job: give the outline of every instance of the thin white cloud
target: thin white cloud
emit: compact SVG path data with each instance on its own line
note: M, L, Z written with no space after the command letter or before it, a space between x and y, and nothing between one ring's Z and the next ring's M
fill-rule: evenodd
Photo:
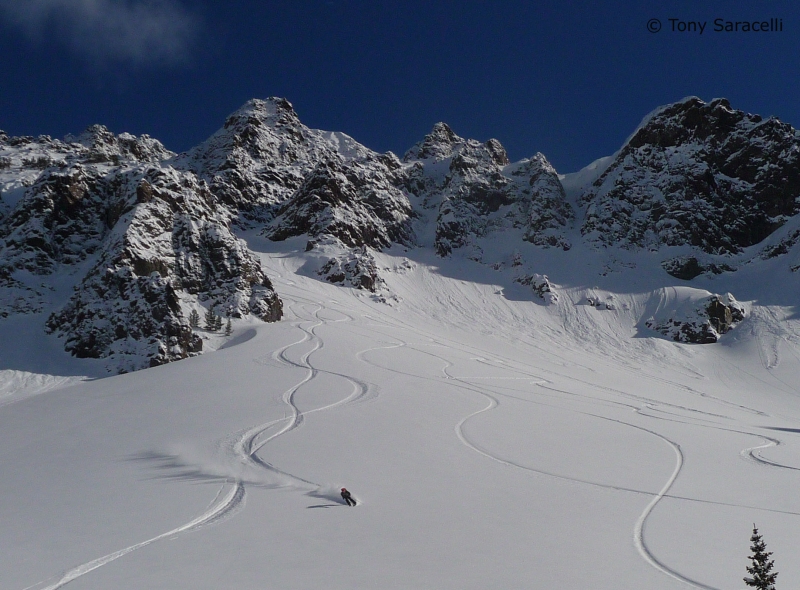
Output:
M140 64L174 64L184 62L188 59L199 28L199 19L188 11L178 0L0 0L0 17L8 24L23 31L30 38L40 42L52 37L66 44L79 53L99 62L124 61Z

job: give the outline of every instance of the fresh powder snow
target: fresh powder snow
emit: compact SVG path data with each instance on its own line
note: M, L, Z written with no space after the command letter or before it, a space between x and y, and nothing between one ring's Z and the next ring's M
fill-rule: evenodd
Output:
M651 113L618 152L573 174L559 175L542 153L512 164L499 141L463 139L442 122L403 156L374 153L343 133L308 129L284 98L246 102L206 143L176 155L148 136L115 135L101 125L63 140L0 135L0 464L0 588L15 590L413 589L418 590L689 588L721 590L742 586L754 522L773 553L781 587L800 586L800 564L790 554L800 541L800 323L800 215L797 132L784 123L733 110L725 100L686 99ZM358 504L349 508L339 492L346 486Z
M76 361L60 350L30 351L27 369L15 369L15 338L4 331L0 421L2 550L0 560L3 589L277 588L481 589L486 588L732 588L741 585L753 521L764 535L786 588L800 581L800 569L790 553L798 544L800 449L800 337L779 280L733 290L761 306L717 344L703 346L674 343L636 322L669 304L661 270L612 272L588 286L576 280L580 259L596 266L600 252L551 250L541 256L540 269L557 278L558 301L548 306L508 273L461 257L437 258L430 249L394 249L375 255L393 299L307 277L303 237L273 244L252 232L245 236L284 302L284 320L273 324L240 319L228 344L215 352L131 374L97 379L90 360ZM729 288L718 276L697 285L698 300L712 282L717 293ZM338 493L347 486L359 504L349 509Z

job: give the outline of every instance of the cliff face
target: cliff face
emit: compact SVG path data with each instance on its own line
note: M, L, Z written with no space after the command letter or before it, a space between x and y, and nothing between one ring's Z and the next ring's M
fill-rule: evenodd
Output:
M42 313L47 330L63 338L66 349L77 356L108 358L117 370L131 370L184 358L202 351L202 341L189 322L189 313L212 310L234 318L253 315L269 322L281 319L282 305L258 259L235 234L234 229L249 228L274 241L305 236L319 279L377 293L386 286L376 252L391 247L431 247L442 257L461 251L480 262L483 247L497 236L557 252L581 242L594 249L657 250L679 246L661 265L672 276L688 281L700 273L734 271L746 249L751 260L778 257L792 250L800 238L800 134L787 124L734 110L723 98L707 103L691 97L650 114L594 181L568 197L558 174L541 153L512 164L500 142L463 139L442 122L400 159L392 153L378 154L342 133L313 130L302 124L288 100L272 98L246 102L211 138L186 153L175 155L149 136L115 135L100 125L60 141L47 137L10 137L0 131L0 318L20 313ZM538 272L514 248L500 255L536 278ZM62 286L68 282L75 288L65 295Z
M404 189L420 198L423 208L434 210L436 215L435 246L437 252L444 257L455 249L469 245L477 238L510 228L523 228L525 240L541 246L553 246L569 249L570 243L563 233L574 215L555 171L542 154L511 164L502 145L493 139L484 143L460 138L445 123L438 123L429 135L405 154Z
M408 244L413 243L410 221L412 211L408 197L395 184L394 172L400 164L391 154L380 156L376 154L350 161L338 156L321 161L307 174L302 183L287 201L277 208L273 220L263 233L273 241L306 234L311 238L334 237L347 247L353 248L364 246L380 249L395 243Z
M112 370L128 371L176 360L201 351L202 341L189 325L188 315L191 308L215 305L233 318L252 313L269 322L281 318L281 303L255 257L230 231L231 212L218 203L205 182L190 172L176 170L162 160L175 156L154 140L126 135L115 136L97 125L69 143L43 138L4 138L0 150L6 164L0 177L16 202L5 201L7 213L0 222L0 297L4 314L53 311L46 320L46 329L64 339L65 349L78 357L109 358ZM77 284L66 302L60 300L55 286L65 274Z
M48 319L47 328L65 338L65 348L77 356L100 357L111 355L147 358L150 366L183 358L202 349L202 341L192 331L184 307L191 307L192 300L198 300L233 317L254 314L266 321L276 321L281 316L281 303L255 257L229 230L229 212L217 206L205 183L190 175L167 169L145 168L124 173L119 180L128 198L123 207L124 212L105 241L98 258L65 306Z
M690 245L707 254L734 254L763 240L800 211L800 137L792 127L773 118L767 119L734 110L726 100L719 99L706 104L698 98L690 98L658 110L644 122L622 148L608 168L580 200L587 208L581 232L592 243L633 248L657 249L661 246Z

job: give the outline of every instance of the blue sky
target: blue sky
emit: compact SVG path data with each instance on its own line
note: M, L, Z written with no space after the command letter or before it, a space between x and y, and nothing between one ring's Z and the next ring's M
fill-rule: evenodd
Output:
M219 129L227 115L251 97L284 96L293 103L302 121L312 127L345 132L372 149L402 153L440 121L449 123L459 135L484 140L495 137L505 145L513 161L542 151L561 173L574 171L597 158L614 152L650 110L688 95L729 98L734 107L800 125L800 7L788 0L759 3L725 0L646 2L579 2L561 1L451 2L312 0L271 1L137 0L0 0L0 53L3 57L0 90L0 128L13 135L66 135L100 122L116 132L149 133L177 152L189 148ZM782 19L783 32L712 32L715 18L731 21ZM687 21L707 22L704 32L670 30ZM648 32L647 23L656 17L662 24L659 33Z

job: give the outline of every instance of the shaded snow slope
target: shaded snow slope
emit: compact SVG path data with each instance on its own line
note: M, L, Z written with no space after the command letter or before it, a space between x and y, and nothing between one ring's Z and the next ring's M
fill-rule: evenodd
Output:
M601 253L555 250L536 262L560 296L551 306L532 298L528 286L511 281L519 266L489 266L458 257L444 260L423 249L374 254L395 297L390 306L361 291L336 286L306 275L303 267L314 254L300 237L277 245L255 235L247 239L284 303L285 320L274 324L240 324L228 349L136 373L46 391L0 407L0 509L4 589L265 588L620 588L733 588L742 582L752 522L759 524L787 588L800 583L800 566L789 556L798 543L800 452L800 328L783 296L797 300L796 275L730 288L749 271L698 279L701 291L742 293L749 316L713 346L679 344L645 331L640 321L668 302L655 256L648 272L625 269L630 260L607 261L611 270L588 284L578 261L597 266ZM360 503L347 508L337 493L345 485Z

